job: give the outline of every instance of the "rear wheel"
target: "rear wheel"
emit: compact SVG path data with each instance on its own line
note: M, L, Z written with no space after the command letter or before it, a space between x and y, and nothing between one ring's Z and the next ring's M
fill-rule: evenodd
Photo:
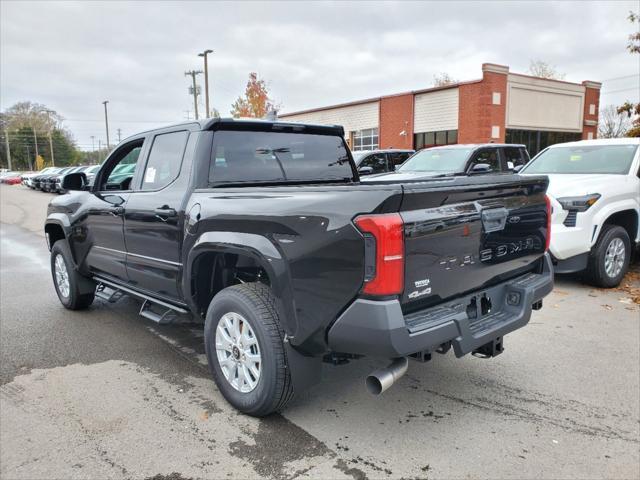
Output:
M205 347L211 372L220 391L228 402L241 412L256 416L264 416L283 408L293 395L293 390L283 343L283 332L280 326L279 315L274 298L268 286L258 283L249 283L225 288L214 297L208 309L205 325Z
M85 280L75 268L68 244L64 238L55 242L51 250L51 268L54 285L59 299L64 307L71 310L77 310L84 309L91 305L94 299L94 293L81 293L80 288L81 282Z
M610 288L618 286L626 273L630 262L631 251L630 244L630 240L627 232L624 228L614 225L604 225L600 235L596 244L591 251L587 272L587 278L593 285L604 288Z

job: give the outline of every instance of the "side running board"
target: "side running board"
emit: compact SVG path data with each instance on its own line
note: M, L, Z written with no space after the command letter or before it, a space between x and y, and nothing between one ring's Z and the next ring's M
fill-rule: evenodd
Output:
M177 313L188 314L188 310L154 298L144 294L101 278L95 277L94 279L97 283L95 296L110 303L114 303L121 299L123 296L128 294L144 300L138 315L161 324L166 324L170 323L177 318Z

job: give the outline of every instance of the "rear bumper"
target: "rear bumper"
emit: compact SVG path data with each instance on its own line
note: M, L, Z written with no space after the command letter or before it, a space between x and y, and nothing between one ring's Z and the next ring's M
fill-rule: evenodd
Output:
M393 358L427 350L435 350L439 345L451 341L457 358L467 354L491 341L526 325L530 319L533 305L551 292L553 288L553 268L549 255L545 254L541 273L530 273L486 289L479 290L460 298L404 316L398 300L377 301L362 299L355 300L330 328L328 335L329 348L336 352ZM480 299L484 294L491 299L491 311L485 315L480 314ZM468 314L474 298L476 302L476 318Z

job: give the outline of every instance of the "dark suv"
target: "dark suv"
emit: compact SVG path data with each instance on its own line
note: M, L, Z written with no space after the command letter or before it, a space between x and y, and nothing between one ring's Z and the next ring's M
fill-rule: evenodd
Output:
M382 173L393 171L398 166L405 162L409 157L415 153L415 150L399 149L382 149L370 151L359 151L351 152L360 175L364 175Z
M465 144L428 148L417 152L395 170L399 173L406 173L413 177L417 174L428 176L448 174L506 173L519 171L530 159L525 146L517 144Z

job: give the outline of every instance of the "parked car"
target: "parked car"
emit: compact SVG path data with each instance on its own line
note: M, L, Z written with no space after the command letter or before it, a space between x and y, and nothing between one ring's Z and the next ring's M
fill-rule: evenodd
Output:
M59 176L72 171L77 167L63 167L54 173L43 176L40 180L40 190L47 192L55 192L55 181Z
M7 171L0 174L0 183L12 185L21 183L21 177L19 172L18 172Z
M49 167L44 169L37 175L32 178L32 183L34 189L42 190L46 179L51 175L55 174L61 171L63 169L60 167Z
M468 176L411 181L361 183L341 127L251 120L209 119L146 132L123 141L106 159L90 189L86 189L84 173L67 174L62 186L71 193L51 200L44 229L50 250L54 287L63 306L73 310L89 307L95 296L114 302L124 293L144 299L140 315L161 324L170 320L174 312L188 313L204 323L204 342L212 375L222 394L236 408L251 415L262 416L283 408L293 396L319 380L322 359L341 360L366 355L394 359L388 367L372 373L365 382L371 392L380 394L407 370L408 356L426 362L433 352L491 357L502 353L504 335L525 325L553 287L552 266L547 252L550 214L546 195L547 178L510 175ZM115 173L124 161L135 166L127 179Z
M22 179L23 177L23 184L29 187L30 188L34 188L34 178L40 175L43 175L52 170L53 170L54 167L47 167L43 169L43 170L35 172L31 172L23 174Z
M446 174L455 175L497 173L513 173L521 169L529 160L529 156L525 146L516 144L490 144L463 144L429 148L418 151L404 163L396 169L396 173L391 175L399 181Z
M415 152L415 150L403 149L379 149L381 150L363 151L356 151L352 152L353 158L360 175L367 175L394 171L396 167L401 164Z
M100 168L100 165L92 165L94 166L90 166L84 171L86 178L87 186L92 185L96 175Z
M89 167L83 166L77 166L75 167L71 167L56 174L48 178L48 191L55 193L63 193L66 191L62 188L62 184L64 177L68 174L73 173L77 173L85 171Z
M628 269L633 249L640 245L640 139L634 138L580 141L553 145L542 151L522 171L523 175L548 174L550 181L549 194L553 207L553 232L550 249L557 273L585 272L588 280L598 287L614 287L618 285Z

